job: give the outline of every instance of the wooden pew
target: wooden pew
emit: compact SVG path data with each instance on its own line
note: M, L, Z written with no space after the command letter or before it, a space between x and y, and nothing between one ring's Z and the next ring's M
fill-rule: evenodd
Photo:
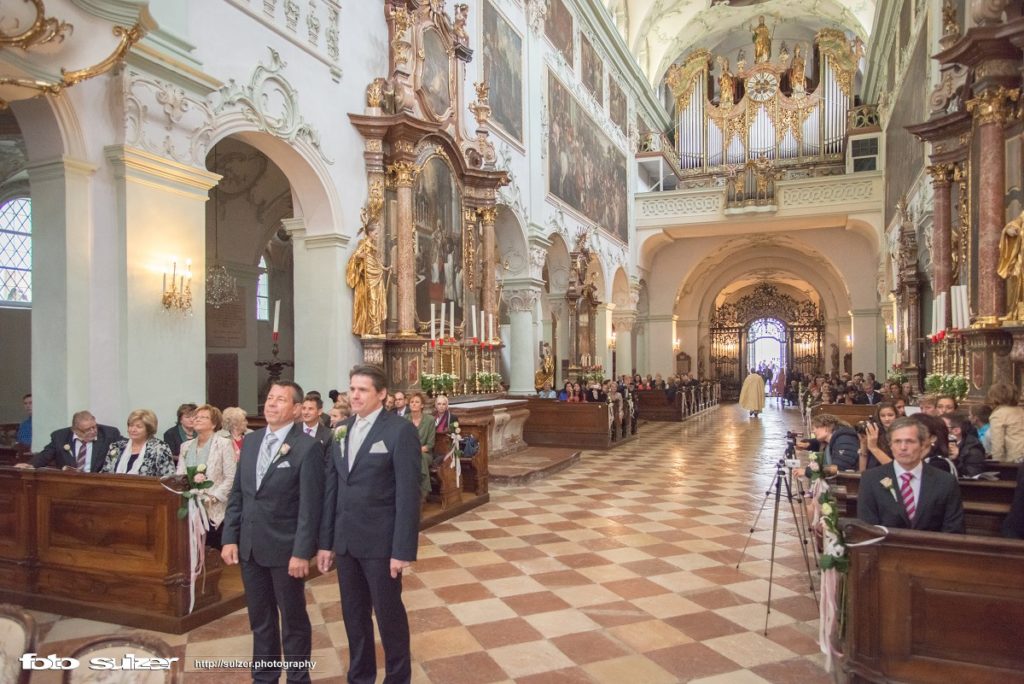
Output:
M1015 463L1008 463L992 460L985 460L985 471L998 472L1000 480L1016 481L1018 476L1019 469L1021 464Z
M682 400L682 394L677 391L671 400L665 390L636 390L639 418L651 421L683 421Z
M449 452L451 448L451 438L446 434L437 434L435 438L434 456L437 463L431 467L431 478L432 494L441 505L441 510L447 510L456 506L462 501L462 490L458 483L455 469L451 467L451 460L442 460Z
M625 425L613 422L607 403L572 403L534 398L528 398L528 407L530 414L524 426L524 440L531 445L569 448L608 449L634 436L629 421L629 417L624 415ZM624 414L629 411L623 409Z
M849 549L851 564L848 576L847 627L842 667L851 682L970 682L974 684L998 684L1024 680L1024 650L1019 647L1024 627L1024 541L893 529L879 542ZM848 543L859 543L883 537L881 529L855 521L847 521L844 529Z
M206 558L206 575L197 582L196 608L189 614L190 563L186 521L177 518L180 496L164 489L156 478L58 471L51 469L27 470L0 467L0 601L14 602L32 609L180 634L243 607L245 597L240 592L222 599L218 585L223 568L218 551L208 550Z
M872 417L877 405L858 405L836 404L814 406L811 410L811 414L812 418L823 413L835 415L839 419L852 425Z
M966 529L968 534L987 536L999 536L1003 521L1008 513L1013 499L1016 483L1006 481L958 480L964 508ZM836 476L835 484L842 488L836 490L836 495L841 505L845 504L845 515L852 518L857 516L857 501L861 476L860 473L842 472Z
M460 460L462 472L462 491L466 494L477 496L487 496L489 492L489 439L490 427L494 420L493 416L481 413L459 411L457 405L453 405L451 410L453 415L458 422L463 437L474 436L480 445L477 455L470 457L463 456Z
M13 465L17 463L26 462L30 461L33 454L28 446L21 445L12 445L8 446L0 446L0 465Z

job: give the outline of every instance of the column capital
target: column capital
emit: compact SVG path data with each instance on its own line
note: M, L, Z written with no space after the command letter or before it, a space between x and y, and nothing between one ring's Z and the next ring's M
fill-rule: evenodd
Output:
M388 166L386 171L388 175L393 177L394 184L399 187L412 187L413 184L421 169L414 163L402 160Z
M492 226L496 223L497 213L497 206L485 206L477 209L477 212L483 224Z
M939 163L933 164L927 167L928 172L932 178L932 182L934 186L949 185L954 174L954 170L957 165L948 161L947 163Z
M637 323L637 315L636 311L620 311L613 314L612 320L617 330L627 331L627 332L631 331Z
M992 124L1004 124L1010 115L1012 109L1008 102L1016 102L1021 94L1019 89L1009 89L1003 86L998 86L984 90L966 103L968 111L972 114L979 125Z
M501 295L503 300L512 313L533 311L543 291L543 281L528 278L505 281Z

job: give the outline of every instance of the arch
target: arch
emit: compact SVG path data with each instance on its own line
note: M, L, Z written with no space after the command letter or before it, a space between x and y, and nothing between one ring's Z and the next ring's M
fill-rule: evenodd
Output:
M80 122L76 113L69 100L69 95L67 93L56 96L39 97L12 102L10 106L25 141L27 155L30 163L58 159L64 156L78 160L86 159L86 148Z
M569 262L569 249L561 235L554 232L548 239L550 243L546 252L546 264L548 275L548 291L553 294L560 294L565 293L568 287L568 280L570 271Z
M627 276L624 267L617 268L613 277L611 300L615 305L617 309L624 309L631 308L629 285Z
M523 226L517 214L509 205L499 204L495 227L495 233L496 247L502 263L499 267L498 279L526 277L530 275L530 265L526 241Z

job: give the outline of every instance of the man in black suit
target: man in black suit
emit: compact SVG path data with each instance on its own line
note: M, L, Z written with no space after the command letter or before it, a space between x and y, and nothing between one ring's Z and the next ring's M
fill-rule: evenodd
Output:
M322 453L325 453L332 434L330 427L323 425L320 419L323 403L319 395L313 394L307 394L302 402L301 411L301 426L304 433L316 441Z
M322 573L329 570L332 560L337 560L339 586L351 660L347 681L351 684L372 684L377 676L371 610L376 616L385 655L385 684L408 683L411 676L409 624L401 597L402 571L416 559L419 525L421 460L419 439L413 423L384 410L383 403L387 394L385 374L378 366L360 365L351 370L349 398L354 415L344 422L345 437L331 442L328 458L318 566Z
M34 456L29 463L19 464L19 467L52 467L60 469L76 469L85 472L100 472L103 468L110 445L122 438L119 430L115 427L97 424L95 417L87 409L74 413L71 427L57 430L52 433L50 443L40 452Z
M874 405L880 403L884 399L883 395L874 388L874 383L866 379L862 385L862 392L856 398L855 403L863 405Z
M956 533L964 533L964 515L958 482L954 476L937 468L924 466L923 459L929 448L927 427L911 418L899 418L891 426L889 432L894 461L865 471L860 482L858 501L858 517L867 523L897 528Z
M282 661L282 644L284 659L293 663L286 671L288 682L310 682L308 664L293 665L311 658L311 626L306 609L303 580L309 573L309 559L316 554L323 492L323 461L319 445L296 423L303 397L302 389L292 381L278 381L271 385L263 408L268 427L245 435L226 512L222 534L222 558L227 565L240 564L253 640L253 681L278 682L282 668L261 661Z
M396 416L405 417L409 414L408 401L404 392L400 391L396 391L394 394L395 407L394 412Z

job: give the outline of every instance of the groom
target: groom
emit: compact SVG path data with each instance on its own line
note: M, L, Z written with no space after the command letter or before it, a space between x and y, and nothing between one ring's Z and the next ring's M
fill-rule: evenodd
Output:
M351 660L348 675L349 684L372 684L377 676L371 611L376 615L385 657L385 684L409 683L411 670L409 623L401 597L402 571L416 559L420 505L421 454L417 431L411 422L382 409L387 393L385 373L377 366L358 365L350 373L349 398L353 415L338 428L328 450L324 501L317 560L320 571L326 573L334 559L337 563L339 588Z

